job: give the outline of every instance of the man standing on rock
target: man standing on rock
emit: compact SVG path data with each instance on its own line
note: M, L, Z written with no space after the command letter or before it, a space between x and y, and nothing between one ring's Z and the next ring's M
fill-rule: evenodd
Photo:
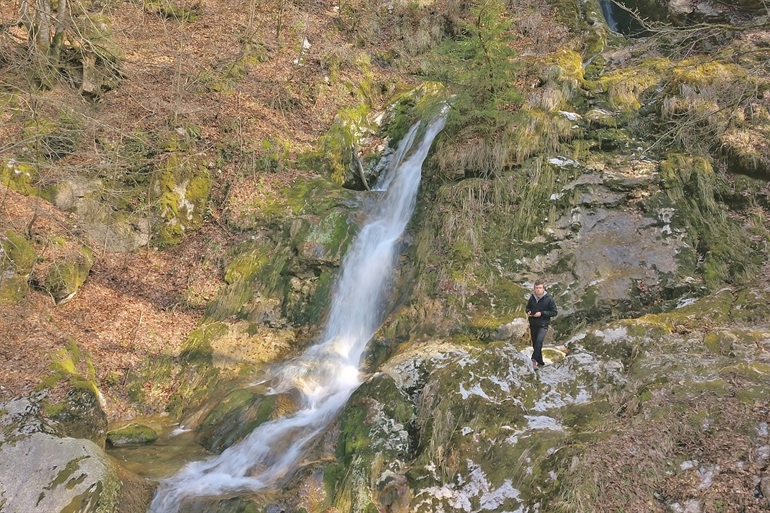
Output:
M535 370L544 365L542 354L542 346L547 333L551 318L557 315L557 307L553 298L546 292L542 281L536 281L534 285L533 292L527 303L526 310L530 326L531 337L533 349L532 359L532 363Z

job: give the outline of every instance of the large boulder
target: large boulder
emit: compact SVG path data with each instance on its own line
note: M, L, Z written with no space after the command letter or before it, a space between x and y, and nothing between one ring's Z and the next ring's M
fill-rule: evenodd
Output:
M137 513L145 511L152 496L152 485L135 475L118 467L113 459L106 455L100 446L90 440L56 435L62 425L55 420L48 419L42 406L45 400L44 393L28 398L14 400L0 406L0 477L0 503L8 513L22 513L50 511L88 511L110 513Z
M83 247L75 255L68 256L66 260L54 262L49 268L45 281L45 287L57 305L61 305L72 299L76 294L87 278L94 261L93 253L89 247Z

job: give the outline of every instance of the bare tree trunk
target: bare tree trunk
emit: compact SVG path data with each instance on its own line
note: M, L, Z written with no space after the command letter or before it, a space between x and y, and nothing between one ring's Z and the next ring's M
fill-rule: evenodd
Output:
M60 62L61 51L65 29L65 23L67 8L67 0L58 0L57 14L55 20L55 33L51 45L50 55L53 62L56 66L59 66Z
M36 51L39 55L46 56L50 47L51 12L51 6L47 0L35 0L35 9L34 32L30 34L33 35Z

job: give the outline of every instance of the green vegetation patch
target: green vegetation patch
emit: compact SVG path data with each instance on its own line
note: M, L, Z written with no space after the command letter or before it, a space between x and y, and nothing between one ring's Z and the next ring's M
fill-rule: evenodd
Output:
M229 393L216 404L197 429L196 440L207 449L216 453L220 453L228 447L242 439L263 423L270 419L276 404L276 396L259 394L243 389L238 389Z
M54 262L49 268L45 281L45 287L57 305L63 304L71 299L85 282L92 266L94 262L94 258L91 249L87 247L83 247L80 251L73 259L63 262Z
M206 213L211 181L209 174L200 157L188 155L180 151L173 151L165 156L155 172L151 187L153 203L159 220L155 227L158 246L165 247L180 242L186 233L199 227Z
M0 238L0 302L19 302L25 298L29 289L28 279L37 256L34 246L22 235L12 230L7 230L5 237Z
M167 19L183 22L192 22L197 21L200 17L200 4L195 4L190 8L178 5L170 0L144 0L144 7L147 12L153 13Z
M136 423L132 423L118 429L108 431L106 435L107 442L116 447L139 444L149 443L155 441L158 437L157 432L150 427Z
M15 159L9 159L7 160L0 160L0 181L4 185L24 195L35 195L38 190L36 185L39 175L37 167L30 163L20 162Z
M672 223L686 233L689 243L696 251L700 261L697 270L703 277L705 284L713 290L727 283L739 285L747 283L754 277L766 259L763 241L770 240L770 235L766 228L761 228L760 239L745 237L742 222L729 214L726 205L719 199L729 195L730 184L723 175L714 171L709 160L704 158L672 153L660 164L662 184L672 205L676 205L677 213Z

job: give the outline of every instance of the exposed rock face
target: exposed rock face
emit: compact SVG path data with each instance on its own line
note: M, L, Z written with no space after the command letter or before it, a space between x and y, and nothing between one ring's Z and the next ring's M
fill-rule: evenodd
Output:
M13 442L5 442L0 449L0 472L4 477L0 484L0 496L3 500L4 510L16 513L39 511L62 511L77 504L77 511L116 511L120 486L117 470L98 446L87 440L55 437L40 432Z
M40 409L41 395L28 399L18 399L0 406L0 477L0 503L8 513L23 513L53 511L88 511L109 513L126 512L137 513L145 511L151 495L151 486L136 476L116 467L115 462L104 453L103 448L90 440L56 435L62 427L59 422L46 420ZM94 405L89 415L101 410Z
M151 234L151 220L146 217L118 213L106 203L99 198L99 190L106 186L99 181L89 181L73 178L62 182L57 185L55 194L52 199L53 203L62 210L75 212L80 222L91 238L107 251L122 252L133 251L148 244Z

